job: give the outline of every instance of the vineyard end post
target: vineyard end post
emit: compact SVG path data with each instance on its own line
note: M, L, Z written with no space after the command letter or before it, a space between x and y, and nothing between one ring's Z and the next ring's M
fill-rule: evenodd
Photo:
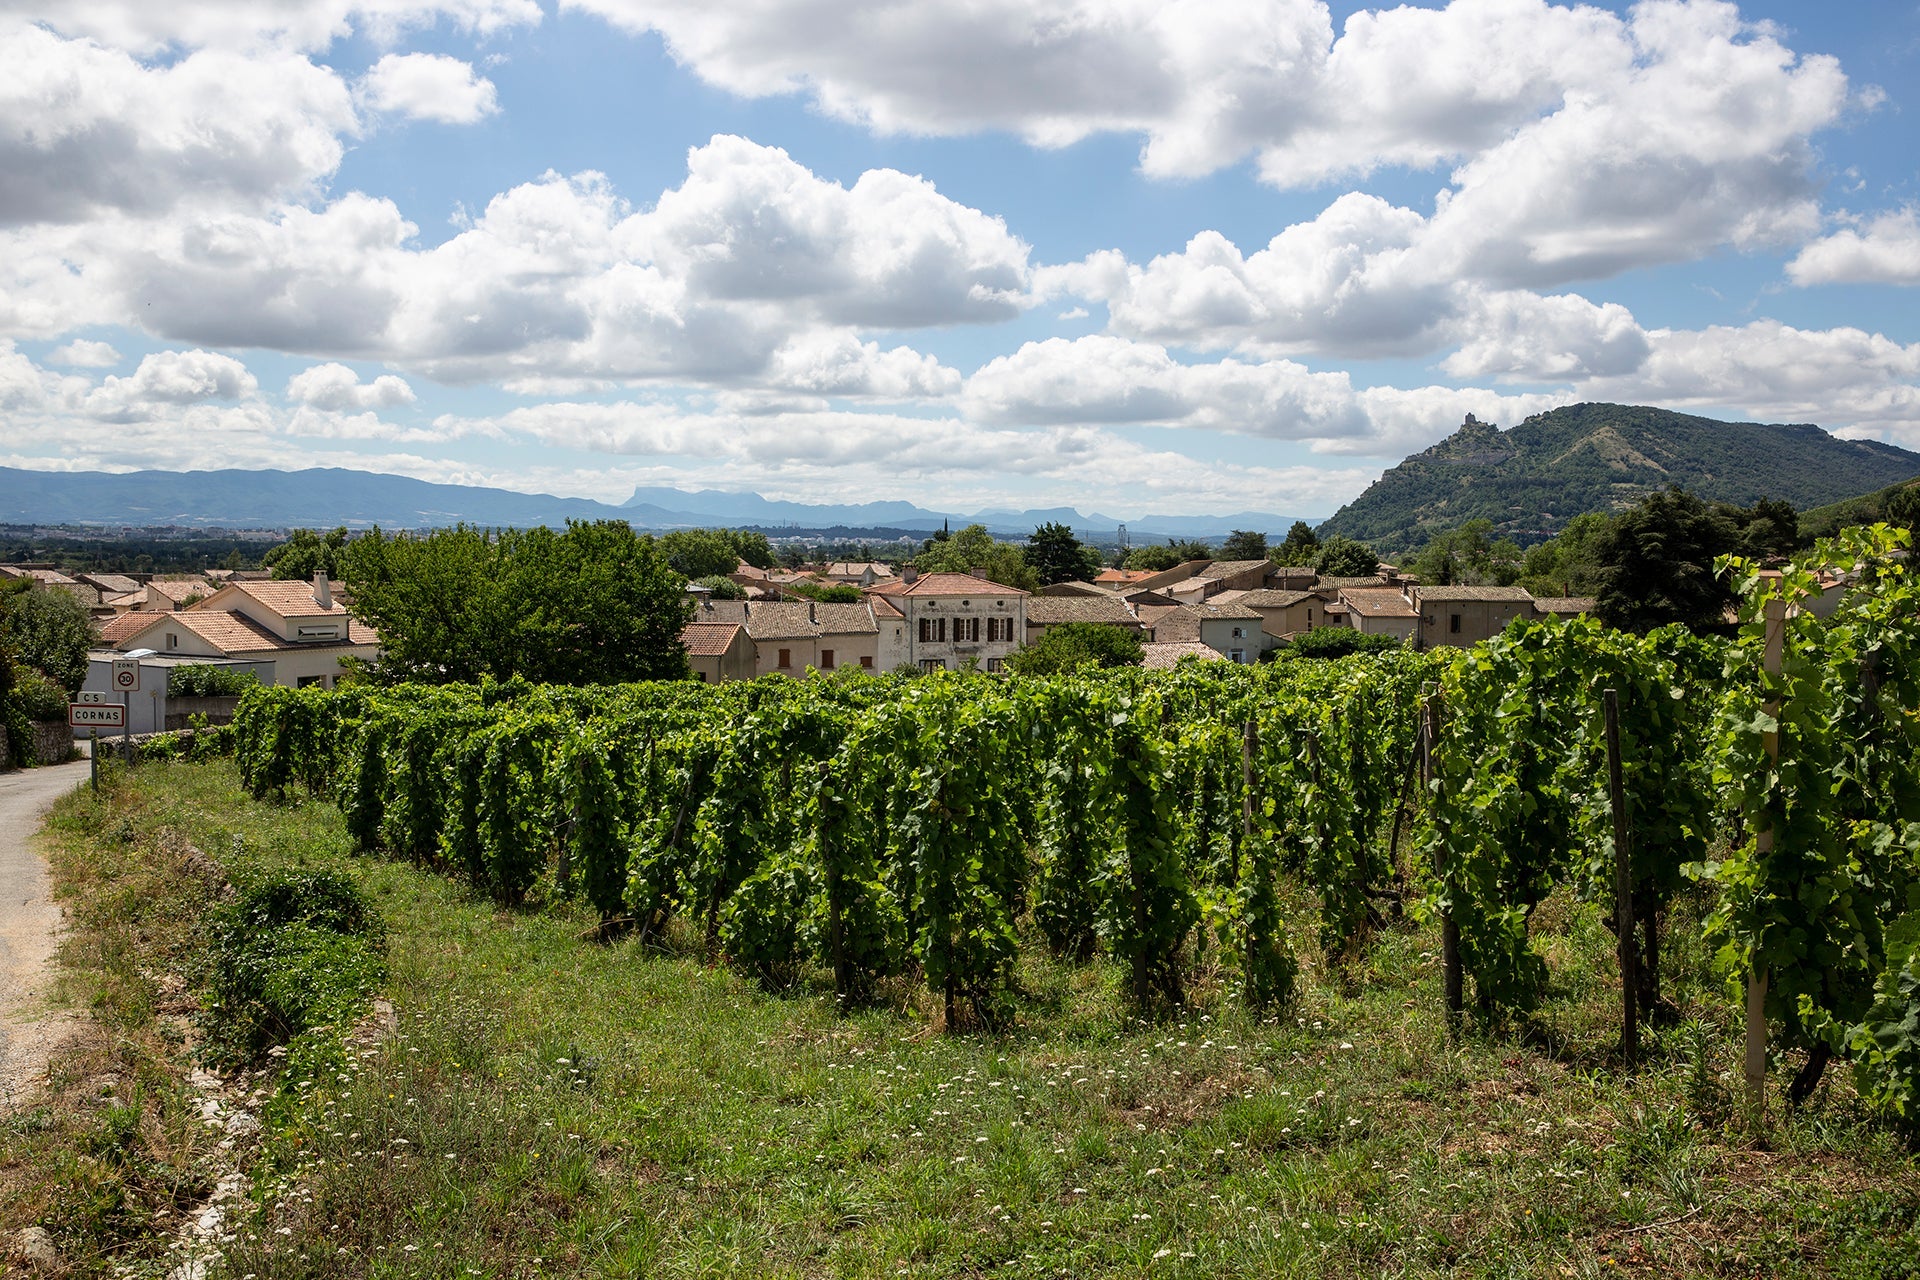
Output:
M1449 892L1449 904L1441 913L1441 932L1444 996L1449 1040L1456 1039L1463 1019L1464 1005L1464 980L1460 954L1459 927L1452 910ZM1436 772L1433 762L1441 727L1441 696L1437 688L1429 686L1423 714L1423 757L1425 777L1430 781ZM1435 873L1446 893L1448 866L1444 838L1435 844Z
M1608 759L1609 794L1614 838L1614 880L1618 961L1622 980L1623 1022L1621 1036L1621 1052L1628 1065L1637 1059L1638 1025L1637 994L1638 980L1635 945L1631 866L1631 834L1625 805L1622 757L1619 732L1619 703L1616 689L1604 689L1605 736Z
M1255 807L1255 756L1257 745L1257 729L1255 721L1250 718L1243 722L1241 752L1243 794L1242 799L1242 822L1241 839L1232 859L1232 883L1237 884L1240 877L1241 858L1252 836Z
M1749 972L1747 987L1745 1039L1743 1061L1749 1119L1756 1128L1765 1122L1765 1103L1767 1031L1765 1011L1769 974L1762 968ZM1763 603L1763 667L1768 677L1779 677L1783 667L1786 606L1784 599L1772 598ZM1755 833L1756 851L1763 858L1773 851L1774 833L1770 825ZM1763 746L1770 760L1778 762L1780 747L1778 731L1763 734ZM1770 700L1766 708L1777 720L1781 710L1778 700Z
M836 994L843 1001L848 997L850 986L844 952L842 912L843 889L836 859L830 845L832 837L829 818L829 793L831 786L831 765L823 760L818 767L820 802L819 856L825 870L829 911L829 935Z

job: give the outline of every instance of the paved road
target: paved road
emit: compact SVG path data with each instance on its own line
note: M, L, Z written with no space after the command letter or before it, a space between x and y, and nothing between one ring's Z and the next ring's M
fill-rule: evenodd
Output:
M50 981L50 965L63 912L52 900L50 876L45 862L31 846L45 810L60 796L87 780L89 763L85 761L0 774L0 1110L4 1110L44 1071L46 1060L70 1018L48 1015L43 1005Z

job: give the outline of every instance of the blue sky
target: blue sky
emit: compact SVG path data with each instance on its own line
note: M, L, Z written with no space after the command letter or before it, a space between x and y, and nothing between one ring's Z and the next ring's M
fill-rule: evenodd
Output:
M341 466L620 500L638 483L731 488L811 501L910 500L945 508L1070 505L1122 515L1260 510L1322 516L1471 413L1502 423L1581 399L1660 404L1724 418L1803 421L1920 448L1920 165L1909 114L1920 71L1920 3L1592 5L1476 0L1383 10L1302 0L742 0L37 0L0 0L0 465L90 469Z

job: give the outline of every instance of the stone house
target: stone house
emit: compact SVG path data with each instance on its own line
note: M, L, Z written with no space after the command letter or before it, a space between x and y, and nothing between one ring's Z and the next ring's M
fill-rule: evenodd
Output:
M870 594L884 596L903 616L908 647L907 660L923 670L962 669L972 664L989 671L1001 670L1006 659L1025 645L1028 593L972 574L947 573L909 574L896 582L873 587Z
M1051 628L1067 623L1088 623L1113 626L1137 635L1144 631L1142 622L1129 606L1117 597L1103 593L1095 596L1063 596L1043 595L1029 598L1026 602L1026 645L1036 644Z
M687 650L690 666L696 679L711 683L752 678L756 673L756 648L742 623L690 622L682 632L682 641Z
M1418 612L1416 645L1422 649L1440 645L1469 646L1497 635L1516 617L1535 617L1533 597L1521 587L1473 586L1423 587L1410 587L1410 599Z
M224 659L251 662L263 681L285 686L335 686L343 657L376 661L380 652L378 634L350 616L322 576L313 581L252 581L235 583L216 592L192 608L171 612L138 612L115 617L105 630L103 643L120 652L148 650L160 656Z
M1387 635L1406 643L1412 643L1419 625L1420 613L1404 592L1391 588L1347 588L1340 592L1340 602L1346 606L1346 624L1355 631L1371 635Z

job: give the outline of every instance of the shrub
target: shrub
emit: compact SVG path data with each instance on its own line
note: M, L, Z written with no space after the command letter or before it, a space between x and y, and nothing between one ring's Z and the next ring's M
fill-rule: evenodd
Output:
M15 698L29 720L44 722L65 722L68 716L68 694L61 685L40 672L28 667L16 666L14 673Z
M253 671L214 664L194 664L174 668L168 675L167 693L169 697L238 697L261 682Z
M1036 676L1054 675L1089 667L1110 668L1140 664L1145 653L1138 635L1121 627L1101 623L1069 622L1048 628L1040 641L1017 652L1007 660L1007 670L1019 675Z
M235 898L217 911L209 933L209 990L201 1024L214 1059L238 1065L256 1060L268 1046L288 1043L313 1028L348 1024L385 976L385 927L375 908L350 879L325 870L272 872L245 884Z
M1336 658L1358 653L1377 652L1399 648L1401 642L1392 636L1362 633L1345 627L1332 626L1314 629L1296 636L1289 646L1295 656L1317 658Z

